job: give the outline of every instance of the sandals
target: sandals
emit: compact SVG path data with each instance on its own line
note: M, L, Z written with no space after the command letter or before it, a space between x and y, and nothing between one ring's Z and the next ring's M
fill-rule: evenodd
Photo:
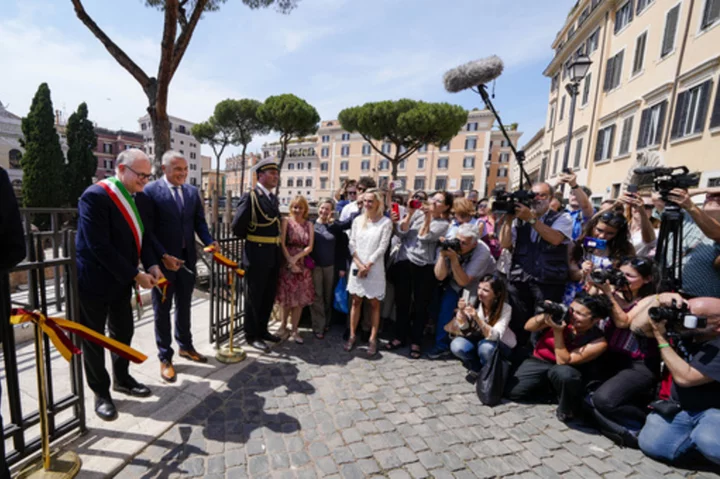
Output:
M348 352L349 352L354 348L357 337L355 336L351 336L347 341L344 346L344 350Z
M403 342L396 339L389 342L385 345L385 349L389 351L391 351L399 349L405 346Z
M420 349L419 346L413 345L412 345L410 350L409 357L412 359L420 359L420 358L422 354Z
M297 333L293 333L290 338L290 340L295 342L296 344L300 344L300 345L304 344L304 341L301 336Z
M372 357L376 355L378 351L377 348L377 342L375 341L370 341L368 344L368 348L367 353L368 357Z
M325 336L324 337L324 333L314 333L315 338L319 340L323 340Z

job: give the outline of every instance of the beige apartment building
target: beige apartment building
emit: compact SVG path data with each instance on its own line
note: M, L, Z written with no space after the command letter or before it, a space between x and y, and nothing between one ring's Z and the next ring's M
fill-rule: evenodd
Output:
M400 191L425 190L479 190L481 195L486 194L488 176L494 175L496 182L503 183L502 178L509 178L508 166L500 164L500 158L507 162L505 155L510 150L499 137L493 137L491 130L495 118L489 110L473 110L468 113L468 120L460 132L447 144L439 147L427 145L411 155L399 166L395 189ZM288 148L288 155L281 173L280 202L286 205L294 195L301 194L313 201L330 196L348 179L358 179L365 176L374 178L379 185L389 185L391 178L391 163L381 155L359 134L346 132L337 120L322 121L316 137L295 140ZM263 145L263 157L278 155L279 143ZM391 153L394 146L388 143L374 142L375 146L382 151ZM497 158L491 156L491 143L497 147ZM521 132L513 131L514 138L519 138Z
M235 197L239 197L240 195L242 180L242 155L235 155L225 160L225 173L227 190ZM252 153L246 153L245 160L245 182L242 191L244 192L253 187L254 181L254 176L251 169L260 159L259 155Z
M569 164L578 174L579 182L591 187L595 201L619 195L631 178L633 169L650 161L670 166L686 165L690 170L702 172L701 185L720 185L720 96L718 92L720 81L720 0L580 0L571 11L552 45L556 55L543 73L551 79L546 128L540 162L535 168L541 169L544 163L548 168L538 177L554 179L560 171L567 138L570 101L565 85L569 82L567 67L581 53L593 60L589 72L580 85L574 124Z
M489 196L496 189L501 188L507 191L511 190L509 184L512 165L516 163L510 146L500 130L493 130L491 134L490 149L490 153L485 163L485 167L486 189L484 193ZM519 140L523 133L517 130L517 125L506 126L507 133L514 146L519 149Z
M545 128L543 127L521 148L525 153L525 161L524 166L532 183L537 182L541 178L545 178L547 174L549 152L545 147ZM519 165L513 160L511 170L511 192L520 188L520 176ZM523 187L527 188L526 178L523 178Z

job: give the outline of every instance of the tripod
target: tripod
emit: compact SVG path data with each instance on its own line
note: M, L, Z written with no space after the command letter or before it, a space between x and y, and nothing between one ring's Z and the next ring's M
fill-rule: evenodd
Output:
M683 215L678 205L666 199L666 206L661 216L661 223L655 256L660 273L660 291L665 292L669 291L676 292L680 291L682 287L682 253L683 225Z

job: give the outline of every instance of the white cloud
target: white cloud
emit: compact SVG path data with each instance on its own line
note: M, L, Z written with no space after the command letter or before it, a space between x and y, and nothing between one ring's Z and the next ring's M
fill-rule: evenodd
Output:
M332 35L337 32L337 28L333 27L327 27L307 26L309 27L286 28L277 33L282 37L286 53L292 53L313 42Z

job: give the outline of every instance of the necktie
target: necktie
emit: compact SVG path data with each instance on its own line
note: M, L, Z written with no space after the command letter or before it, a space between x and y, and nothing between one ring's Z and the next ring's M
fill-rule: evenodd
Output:
M183 211L183 205L182 201L180 197L179 187L177 186L173 186L174 196L175 201L180 212L182 213Z

